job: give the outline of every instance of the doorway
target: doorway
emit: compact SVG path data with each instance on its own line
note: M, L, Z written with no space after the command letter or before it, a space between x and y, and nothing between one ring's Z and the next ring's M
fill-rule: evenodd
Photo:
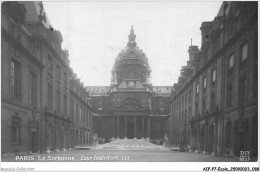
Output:
M134 122L130 120L129 119L127 126L127 138L129 139L133 139L134 137Z

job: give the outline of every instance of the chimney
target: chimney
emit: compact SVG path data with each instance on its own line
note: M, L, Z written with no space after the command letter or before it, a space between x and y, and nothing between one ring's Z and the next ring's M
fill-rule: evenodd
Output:
M195 54L199 51L198 46L194 46L192 45L190 46L189 47L189 51L188 49L189 55L189 60L195 60Z
M201 32L202 39L201 43L201 47L203 47L207 41L210 41L209 37L209 33L212 27L213 27L213 23L212 21L210 22L203 22L200 28Z

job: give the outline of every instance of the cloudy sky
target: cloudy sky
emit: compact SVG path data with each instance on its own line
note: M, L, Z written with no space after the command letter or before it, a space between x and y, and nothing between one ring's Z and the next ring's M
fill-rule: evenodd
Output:
M185 65L188 58L188 54L187 50L191 43L191 37L193 40L193 45L201 46L201 39L200 26L203 21L212 21L217 14L222 2L216 2L43 2L45 10L50 20L52 25L56 30L60 30L63 36L63 42L62 47L68 49L70 54L70 65L81 80L85 86L91 86L110 85L111 71L116 57L121 49L125 48L128 41L128 35L130 30L132 24L135 30L137 46L145 52L152 70L152 81L153 85L172 85L177 82L181 66Z

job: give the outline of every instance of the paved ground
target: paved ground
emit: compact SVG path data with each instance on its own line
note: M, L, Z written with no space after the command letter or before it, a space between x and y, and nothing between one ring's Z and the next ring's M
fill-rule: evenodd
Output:
M144 140L138 139L120 139L122 140L118 140L108 143L99 146L99 149L108 150L165 150L165 148L161 145L157 145Z
M25 160L23 156L17 158L21 158L16 160L17 157L2 158L2 162L28 161L26 162L37 161L49 162L54 161L62 161L60 162L66 161L66 162L70 161L74 161L78 162L83 161L88 162L86 161L95 162L102 162L106 161L111 162L140 162L234 162L239 160L231 157L217 156L198 154L194 153L182 152L167 151L155 150L73 150L71 151L64 151L56 153L46 154L39 154L31 156L30 157L31 160Z
M5 158L1 158L3 162L17 162L24 161L31 162L35 161L46 162L60 161L61 162L65 161L68 162L72 161L81 162L88 162L86 161L95 162L157 162L233 162L239 160L231 157L217 156L198 154L194 153L170 151L170 150L158 145L153 144L144 140L118 140L102 145L100 145L94 149L90 150L81 150L63 151L54 153L46 154L36 154L28 156L18 156Z

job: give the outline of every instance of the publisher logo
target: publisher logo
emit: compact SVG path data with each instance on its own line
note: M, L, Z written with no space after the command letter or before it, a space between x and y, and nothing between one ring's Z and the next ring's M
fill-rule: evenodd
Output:
M250 161L250 151L240 151L240 159L239 157L240 161Z

